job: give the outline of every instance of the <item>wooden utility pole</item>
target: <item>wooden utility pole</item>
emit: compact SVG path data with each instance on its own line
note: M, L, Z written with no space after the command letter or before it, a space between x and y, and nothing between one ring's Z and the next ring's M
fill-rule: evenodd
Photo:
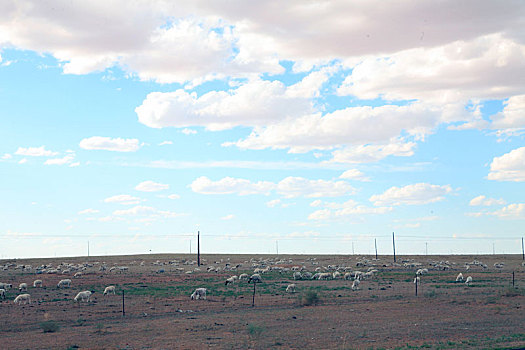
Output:
M257 284L254 279L254 286L252 300L252 307L254 307L255 300L256 288L256 284Z
M197 261L199 267L200 265L200 231L198 231L197 242Z
M278 241L276 239L276 254L279 255Z
M375 256L376 260L378 259L377 248L377 241L378 240L374 239L375 245Z
M393 256L394 262L396 262L396 258L395 243L395 236L393 231L392 235L393 239Z
M525 252L524 243L524 239L522 236L522 260L525 260Z
M354 248L354 243L352 240L352 255L355 255Z
M513 270L512 275L512 284L514 288L515 286L515 273Z
M89 247L90 249L89 244L89 240L87 243L87 256L89 257L90 256L90 252Z
M418 284L419 284L416 276L415 285L415 296L419 295L418 294Z
M122 316L125 316L125 293L123 289L122 292Z

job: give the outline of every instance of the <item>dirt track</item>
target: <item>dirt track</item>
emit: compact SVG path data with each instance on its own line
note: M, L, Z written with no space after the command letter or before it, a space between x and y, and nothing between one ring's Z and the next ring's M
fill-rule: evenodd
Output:
M36 274L12 266L0 272L0 281L14 284L7 294L8 300L1 303L0 338L5 349L65 349L76 346L80 348L141 349L259 348L308 349L386 348L417 346L439 348L480 348L525 347L525 267L521 266L521 256L458 256L398 257L398 265L392 265L392 257L381 257L376 261L368 256L366 266L356 266L363 256L317 256L315 262L308 256L203 256L206 261L200 271L186 274L197 266L182 263L187 255L149 255L139 256L75 258L15 261L18 266L30 264L34 267L51 262L56 266L62 262L90 264L79 278L72 278L72 274ZM263 283L257 285L256 306L251 308L253 286L243 281L226 287L223 280L232 275L253 272L253 264L265 265L259 260L271 257L281 262L270 266L287 269L293 266L304 266L313 273L315 268L336 265L366 272L370 267L379 270L373 278L363 280L358 291L351 290L352 281L340 280L292 280L292 271L273 271L263 274ZM29 305L15 306L12 301L18 293L17 286L22 282L31 283L38 278L43 280L45 288L28 288L34 303ZM76 305L71 300L79 290L96 290L93 303ZM417 298L413 281L417 268L409 265L416 262L423 264L418 268L428 268L430 273L423 275ZM299 299L308 289L320 297L320 304L307 306ZM209 292L207 300L190 300L189 295L197 287L205 286ZM130 269L121 274L98 270L103 261L107 267L127 265ZM454 281L459 271L474 278L471 287ZM41 322L52 320L61 327L55 332L44 333ZM207 267L224 266L244 265L234 271L206 272ZM71 278L73 282L71 289L56 289L56 283L62 278ZM103 287L112 284L117 285L118 295L102 296ZM475 259L483 262L488 267L473 266L466 272L464 264ZM293 281L298 288L298 294L287 294L283 289ZM449 261L450 270L442 270L430 263ZM126 315L122 317L122 288L125 292ZM512 270L515 274L516 288L511 288ZM504 268L494 268L496 261L505 263Z

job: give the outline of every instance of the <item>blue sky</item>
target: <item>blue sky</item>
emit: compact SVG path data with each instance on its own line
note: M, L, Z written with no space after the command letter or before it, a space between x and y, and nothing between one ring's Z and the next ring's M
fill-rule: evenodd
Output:
M156 252L188 252L198 229L203 235L203 251L225 253L275 253L277 241L280 253L372 254L376 238L380 254L391 254L391 233L396 231L398 254L423 254L428 243L428 253L520 253L525 215L525 142L525 42L522 28L524 3L506 0L506 7L490 2L424 4L407 1L399 4L383 4L379 14L371 1L260 3L195 1L188 5L155 2L100 2L80 3L24 1L0 5L0 253L1 257L65 256L86 254L88 240L92 255Z

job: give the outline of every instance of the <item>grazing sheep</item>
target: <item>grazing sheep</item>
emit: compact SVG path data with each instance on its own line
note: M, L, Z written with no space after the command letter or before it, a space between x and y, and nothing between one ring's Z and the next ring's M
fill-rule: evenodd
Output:
M341 273L337 271L335 271L332 276L334 280L335 279L341 278Z
M77 272L74 274L74 278L78 278L82 276L83 275L82 272Z
M293 273L293 279L296 280L301 280L303 277L301 273L302 272L297 271Z
M27 287L27 283L21 283L19 286L19 290L20 292L27 291L28 285Z
M345 273L343 278L346 280L351 280L353 275L353 273L352 272L349 272Z
M75 302L80 302L82 301L89 302L92 294L95 292L93 291L89 291L82 291L77 294L74 299Z
M332 278L332 274L328 272L326 273L320 273L318 277L319 280L330 280Z
M419 269L416 271L416 275L421 275L426 274L428 273L428 269L424 268L425 269Z
M6 292L5 289L0 289L0 297L5 300L6 299L5 292Z
M361 279L363 274L363 272L359 271L355 271L354 274L354 280Z
M71 280L69 279L62 279L64 280L60 280L57 285L57 288L70 288L71 284Z
M465 283L468 287L470 284L470 282L471 284L473 280L471 276L468 276Z
M307 271L302 273L302 278L305 279L311 279L312 277L312 273Z
M225 284L226 285L230 284L234 284L235 282L238 278L238 277L234 275L235 276L232 276L226 279Z
M12 288L12 284L5 283L1 283L0 281L0 288L2 289L6 289L4 290L10 289Z
M20 294L14 299L14 303L17 304L21 305L22 303L24 304L29 303L29 304L31 303L31 299L29 294Z
M355 279L353 282L352 287L351 285L352 290L356 290L359 289L360 280L359 279Z
M115 295L116 293L116 287L112 285L107 287L106 287L103 293L103 295L107 295L111 293L111 294Z
M249 278L248 283L251 283L253 280L253 283L262 283L262 280L260 274L254 274Z
M203 299L206 300L206 296L207 290L206 288L198 288L190 295L191 300Z
M245 273L244 273L240 275L239 276L239 280L244 280L248 281L249 279L249 275Z
M289 293L295 293L296 291L296 285L294 284L289 284L286 288L286 292Z
M33 287L37 288L38 287L42 287L43 285L43 284L42 280L37 279L37 281L36 279L33 283Z
M461 272L457 275L456 280L456 282L463 282L464 278L462 273Z

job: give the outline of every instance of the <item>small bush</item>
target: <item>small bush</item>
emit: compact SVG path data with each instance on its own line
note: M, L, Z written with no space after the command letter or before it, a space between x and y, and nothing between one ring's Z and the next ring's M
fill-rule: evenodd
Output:
M512 287L508 287L503 294L503 296L509 297L524 296L525 296L525 289L516 288Z
M50 332L49 333L57 332L60 328L59 324L57 322L50 320L49 321L45 321L40 323L40 327L41 327L44 333Z
M424 294L425 297L430 298L435 298L437 295L437 293L433 290L429 291L426 291Z
M303 295L301 297L301 301L302 305L307 306L313 305L317 305L319 303L320 299L318 293L314 291L308 291Z
M264 326L262 326L255 324L248 324L247 327L249 335L253 337L259 337L265 330Z

